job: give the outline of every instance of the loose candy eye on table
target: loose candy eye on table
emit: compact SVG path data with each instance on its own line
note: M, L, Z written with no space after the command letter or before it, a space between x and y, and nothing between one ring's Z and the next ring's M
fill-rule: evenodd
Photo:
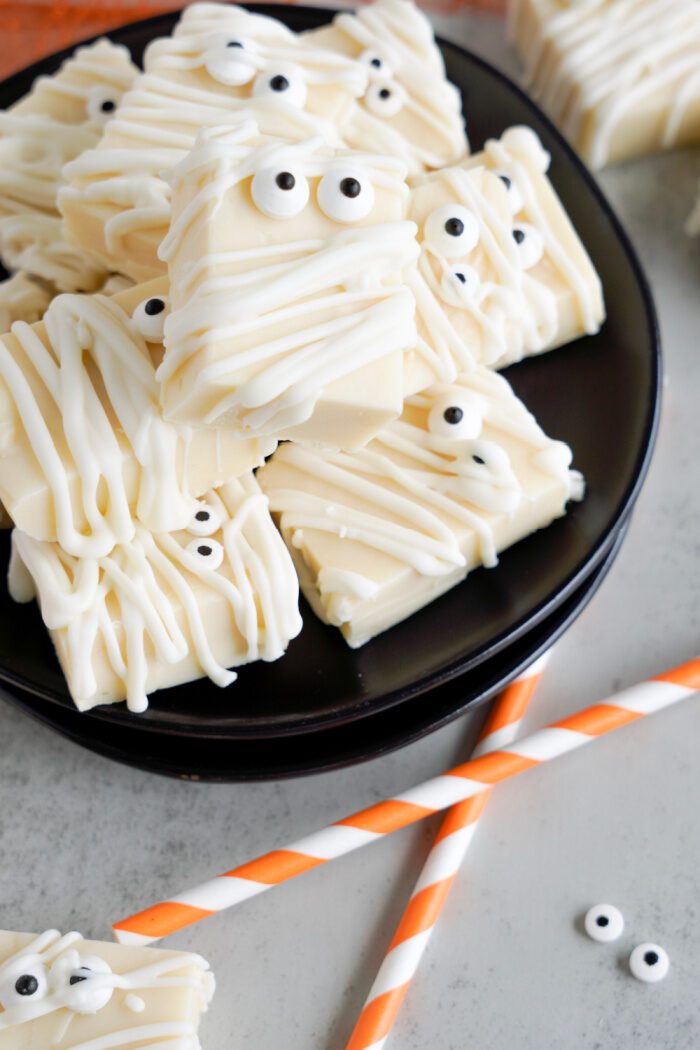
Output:
M592 907L586 914L584 921L585 931L592 940L602 943L609 943L618 939L624 930L624 919L622 914L614 905L600 904Z

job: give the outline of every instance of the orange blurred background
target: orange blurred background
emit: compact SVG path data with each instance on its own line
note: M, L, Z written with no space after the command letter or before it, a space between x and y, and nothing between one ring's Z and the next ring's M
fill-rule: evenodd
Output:
M112 0L6 0L0 0L0 79L44 56L114 27L185 6L186 0ZM422 6L448 14L459 15L459 11L469 7L493 11L502 11L507 0L422 0ZM328 6L333 6L333 0L328 0Z

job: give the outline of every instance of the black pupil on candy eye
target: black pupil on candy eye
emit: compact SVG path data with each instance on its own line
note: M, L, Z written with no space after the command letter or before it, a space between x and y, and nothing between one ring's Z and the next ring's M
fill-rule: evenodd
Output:
M447 220L444 228L448 235L456 237L461 235L464 231L464 223L459 219L454 217Z
M229 41L226 46L228 48L243 48L243 44L239 41Z
M102 102L100 107L102 112L112 112L116 107L115 101L110 100L106 100Z
M285 191L289 191L294 188L296 181L293 174L287 171L279 173L276 177L276 183L279 188Z
M514 229L512 234L514 239L517 244L521 244L525 239L525 234L523 230L517 228Z
M370 65L375 68L381 68L382 63L380 58L376 57L375 57L370 60Z
M657 953L653 951L649 951L645 953L644 958L645 963L650 966L654 966L658 961L659 957Z
M391 95L391 91L387 88L382 88L379 92L379 97L384 100L388 99Z
M499 176L508 191L511 187L512 183L510 178L507 176L502 174Z
M74 974L69 978L69 983L71 986L76 984L87 980L87 974ZM88 970L87 966L85 969Z
M608 917L602 915L597 917L596 924L600 927L606 927L609 923Z
M144 309L147 315L152 316L159 314L164 310L165 304L162 299L152 298L146 302Z
M270 81L270 86L274 91L279 92L286 91L290 86L287 78L282 75L275 75Z
M356 198L361 193L361 184L356 178L348 177L341 180L340 185L340 190L343 195L349 198Z
M201 545L197 547L198 553L202 556L207 556L211 555L212 551L211 547L207 545Z
M443 417L448 424L457 425L463 418L463 410L457 406L450 406L443 412Z
M15 991L22 996L29 996L35 994L39 987L38 980L33 975L26 974L19 976L15 983Z
M208 512L203 510L196 513L195 517L197 521L204 522L208 521L210 516Z
M466 284L466 278L465 274L459 271L456 271L454 275L459 282L463 284Z
M485 464L485 460L481 457L477 455L473 455L472 458L474 462L480 465L484 465Z

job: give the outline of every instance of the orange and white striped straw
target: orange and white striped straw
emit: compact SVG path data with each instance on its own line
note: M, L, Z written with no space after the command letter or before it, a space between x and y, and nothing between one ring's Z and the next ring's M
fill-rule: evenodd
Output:
M491 792L492 788L453 806L443 821L410 900L397 928L345 1050L381 1050L385 1045L411 982L417 970L453 883L464 860ZM549 653L545 653L497 696L485 721L472 754L474 758L511 744L517 737L524 716L547 663Z
M562 719L512 745L472 759L393 798L375 804L290 845L267 854L114 924L113 934L120 943L145 944L160 939L334 859L441 810L489 790L492 786L584 745L608 733L684 699L700 689L700 657L618 693L607 700Z

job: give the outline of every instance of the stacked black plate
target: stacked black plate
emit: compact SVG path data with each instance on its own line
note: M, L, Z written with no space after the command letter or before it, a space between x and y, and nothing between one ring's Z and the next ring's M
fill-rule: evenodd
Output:
M602 278L609 316L600 334L510 368L505 375L548 433L569 443L588 484L587 498L562 519L504 553L496 570L477 570L464 583L410 619L356 651L349 650L336 630L324 626L304 607L304 629L281 661L241 669L238 682L223 692L206 680L154 694L148 712L132 716L123 705L105 706L81 716L74 709L36 607L14 605L3 589L0 593L0 689L7 700L88 748L135 766L184 777L231 780L286 776L336 767L383 753L438 727L499 690L567 627L593 595L618 551L651 454L658 416L660 389L660 348L653 301L634 251L595 182L546 118L514 85L486 63L453 44L442 43L449 77L462 90L472 149L516 123L533 126L552 155L551 177ZM168 15L120 29L111 34L139 59L146 42L171 30L176 17ZM27 91L36 76L54 71L65 53L48 58L0 85L0 107L5 108ZM329 21L333 12L318 9L256 5L255 10L281 18L296 30ZM0 556L6 561L9 544L4 536Z

